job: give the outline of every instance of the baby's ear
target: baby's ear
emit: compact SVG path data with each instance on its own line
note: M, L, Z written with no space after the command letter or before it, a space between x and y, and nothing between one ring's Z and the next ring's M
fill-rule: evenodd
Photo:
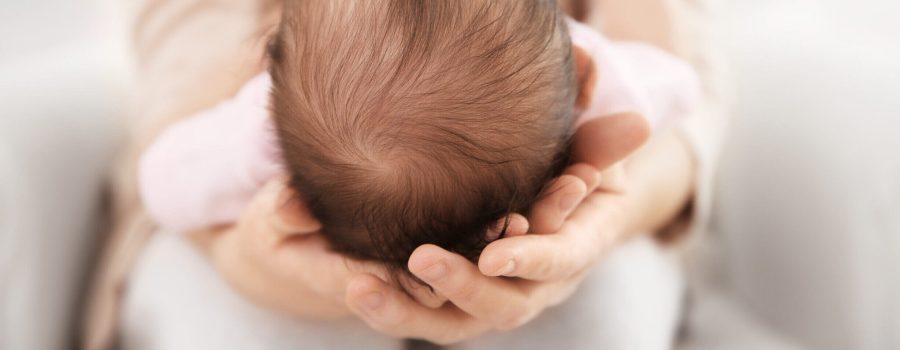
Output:
M577 95L575 105L575 109L576 113L580 113L588 107L597 81L597 70L589 54L584 49L572 44L573 57L576 73L576 87Z

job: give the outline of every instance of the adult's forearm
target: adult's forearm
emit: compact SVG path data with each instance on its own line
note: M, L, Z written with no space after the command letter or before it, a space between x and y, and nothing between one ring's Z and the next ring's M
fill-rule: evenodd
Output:
M696 163L688 145L681 135L673 131L657 135L645 146L626 161L626 172L623 219L624 234L631 235L657 231L674 221L677 216L684 211L693 194Z
M669 224L682 212L693 195L696 166L692 150L680 134L676 132L668 132L654 137L650 143L629 159L627 166L628 191L625 198L626 203L625 224L626 233L655 232ZM688 5L684 0L582 0L588 13L584 21L614 40L640 41L664 49L677 56L686 58L685 39L682 32L684 17L682 13Z
M141 1L140 13L135 22L133 44L137 67L135 92L133 101L138 142L144 147L165 126L232 96L248 80L263 69L264 51L267 31L275 27L279 15L278 0L204 2L196 0L158 0L154 1Z

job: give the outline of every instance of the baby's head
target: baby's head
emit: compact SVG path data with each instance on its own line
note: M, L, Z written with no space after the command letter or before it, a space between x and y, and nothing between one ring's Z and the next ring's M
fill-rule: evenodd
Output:
M512 212L526 213L549 179L559 174L563 166L571 130L576 89L572 56L565 22L554 0L472 0L446 1L394 0L354 1L314 0L286 2L282 23L271 44L272 110L291 185L320 223L334 250L362 259L382 261L395 268L404 268L412 250L429 242L474 260L486 244L488 228Z

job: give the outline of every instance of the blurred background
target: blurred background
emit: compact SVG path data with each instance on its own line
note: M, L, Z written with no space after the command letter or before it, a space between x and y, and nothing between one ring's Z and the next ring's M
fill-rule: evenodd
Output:
M714 215L709 238L719 290L699 301L690 315L692 348L765 349L770 340L801 349L900 349L900 19L900 0L733 0L720 2L720 40L731 70L735 102L716 187ZM103 0L0 0L0 349L64 349L72 344L86 276L96 255L104 176L122 139L130 68L122 2Z

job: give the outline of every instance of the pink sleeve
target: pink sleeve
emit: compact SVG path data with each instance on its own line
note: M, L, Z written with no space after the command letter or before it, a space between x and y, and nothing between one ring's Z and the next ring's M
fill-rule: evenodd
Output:
M235 221L260 187L267 181L282 172L267 106L268 94L271 84L268 74L262 74L245 85L236 97L169 127L143 155L139 165L139 186L143 202L150 215L166 230L181 232Z
M599 33L582 24L569 20L569 28L573 43L587 52L592 58L597 74L597 81L587 109L582 112L576 124L580 125L594 118L629 112L641 114L657 129L673 124L688 115L693 107L699 102L700 90L699 79L694 71L687 63L664 51L649 45L633 42L616 42L608 40Z

